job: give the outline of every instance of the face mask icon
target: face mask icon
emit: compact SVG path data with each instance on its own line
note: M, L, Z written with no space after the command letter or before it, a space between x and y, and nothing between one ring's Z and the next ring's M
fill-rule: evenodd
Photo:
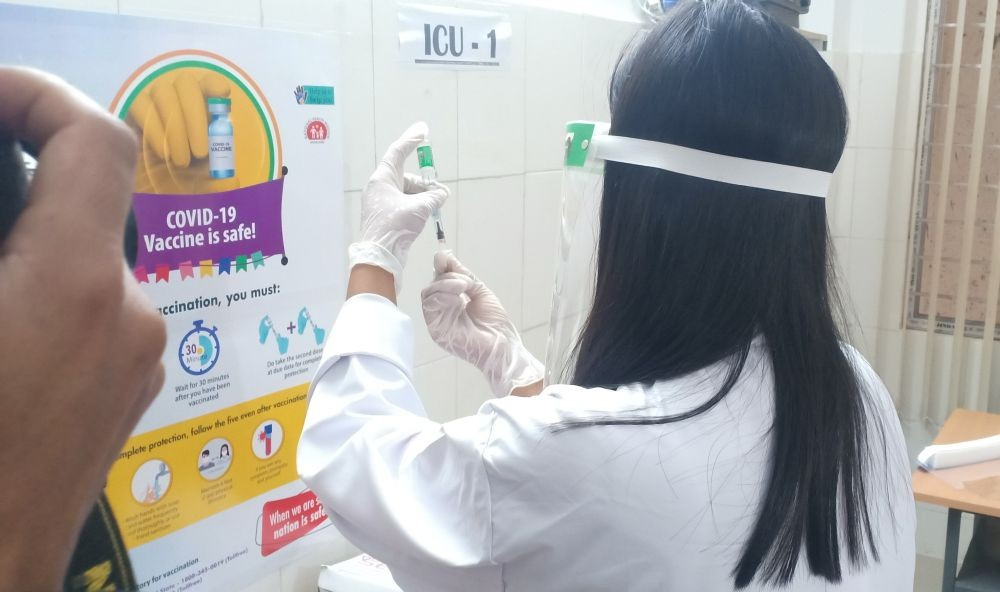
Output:
M320 345L324 342L326 330L318 326L313 320L306 307L303 307L299 312L297 325L298 329L298 334L302 335L304 332L307 326L312 326L314 336L317 345Z
M289 345L289 339L279 334L269 316L267 315L261 319L259 326L259 340L261 344L265 344L270 334L273 334L275 338L278 348L280 354L283 355L287 353Z

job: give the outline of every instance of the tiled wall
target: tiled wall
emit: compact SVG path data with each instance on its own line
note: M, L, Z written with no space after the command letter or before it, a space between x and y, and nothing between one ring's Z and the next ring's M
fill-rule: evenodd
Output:
M358 233L360 190L384 149L411 123L422 118L430 124L439 174L453 191L443 213L451 247L500 297L536 355L543 359L558 231L562 149L565 122L572 119L607 119L606 93L609 73L622 45L639 27L633 0L511 0L500 5L511 14L514 34L510 69L503 73L412 70L399 64L396 37L396 3L390 0L53 0L21 0L26 4L260 27L327 32L336 37L344 56L338 100L343 107L346 197L352 206L346 223L353 237ZM400 301L401 308L413 318L417 333L415 380L431 416L439 421L474 412L489 395L486 383L473 368L452 358L433 344L424 329L418 293L430 278L436 243L428 232L412 249ZM347 558L353 551L345 541L313 550L304 559L262 579L244 592L303 592L315 590L318 565ZM439 4L475 6L474 2L435 0Z

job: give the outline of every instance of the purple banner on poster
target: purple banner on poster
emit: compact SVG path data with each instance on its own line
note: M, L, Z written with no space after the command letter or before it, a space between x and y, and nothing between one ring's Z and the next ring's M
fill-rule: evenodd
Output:
M139 193L134 194L134 207L138 236L137 264L150 270L165 264L176 270L182 262L235 260L237 256L259 252L265 257L284 253L281 213L282 207L283 178L249 187L219 193L196 195L163 195Z

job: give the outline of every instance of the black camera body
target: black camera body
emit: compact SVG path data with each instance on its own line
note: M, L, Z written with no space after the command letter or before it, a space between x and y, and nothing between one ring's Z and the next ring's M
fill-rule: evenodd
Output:
M27 203L30 181L24 159L25 152L20 142L0 131L0 245L5 241ZM130 267L134 266L138 247L137 227L133 211L130 209L125 229L124 244L124 255ZM31 153L30 147L26 152Z

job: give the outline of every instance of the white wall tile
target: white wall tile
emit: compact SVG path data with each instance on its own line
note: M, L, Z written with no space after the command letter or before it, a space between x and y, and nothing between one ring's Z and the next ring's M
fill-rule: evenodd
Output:
M923 53L925 48L927 28L926 26L930 2L912 2L908 4L906 17L908 21L904 27L903 49L903 53L912 52Z
M525 19L523 10L508 10L511 20L512 32L509 68L504 71L462 71L457 73L458 115L458 162L460 179L521 174L525 169Z
M861 326L853 334L853 345L859 350L866 360L873 364L877 354L878 341L879 333L877 328L873 326Z
M856 148L846 148L835 173L827 206L829 224L832 236L837 237L847 237L851 235L851 225L852 207L854 196L854 183L856 171Z
M534 357L544 364L549 330L548 325L543 325L532 329L526 330L521 334L524 345Z
M414 384L427 412L430 419L439 422L445 422L455 419L457 388L457 370L459 361L455 357L449 357L414 368Z
M836 11L837 5L833 2L814 2L810 8L809 12L801 16L799 20L799 25L801 29L812 32L827 35L829 48L833 46L833 41Z
M897 91L897 106L893 145L896 149L916 150L918 146L919 119L921 107L921 91L923 84L923 61L924 56L922 52L914 52L901 55L900 67L899 84Z
M458 232L456 254L499 298L516 326L521 326L524 234L524 175L477 180L459 181L459 199L454 200L458 208Z
M370 0L260 0L263 26L267 28L303 31L330 32L340 32L344 30L343 24L338 21L344 17L344 4L354 4L359 7L370 6ZM370 27L366 34L370 36Z
M606 19L639 23L645 21L645 16L641 12L634 0L500 0L502 3L524 5L537 8L541 8L571 12L577 14L587 14Z
M908 242L903 239L893 241L885 241L884 246L881 297L878 326L885 329L900 330L902 326L903 309L906 296L906 283L909 276L906 266L907 260Z
M118 10L118 0L5 0L6 3L43 7L57 8L98 12L116 13Z
M848 314L852 317L856 316L855 307L851 299L851 294L849 289L850 271L850 249L851 239L848 237L839 237L835 236L832 238L833 250L831 254L835 267L835 271L838 282L838 286L845 301L844 303L848 310Z
M862 16L863 28L863 48L866 53L901 53L903 46L906 21L907 4L920 4L911 0L886 0L868 1L861 4L855 0L852 7L863 8Z
M892 178L890 189L885 236L887 240L907 240L910 234L912 210L914 206L915 191L914 186L915 176L919 174L917 167L915 150L896 150L893 155Z
M874 359L870 360L894 401L900 401L904 394L901 387L903 367L903 334L901 330L879 329L877 349Z
M893 145L896 117L900 63L902 59L899 54L864 54L862 62L859 101L860 111L856 119L858 125L853 139L854 145L861 147L878 148L891 148Z
M245 0L215 0L211 2L200 0L119 0L119 14L186 20L256 27L261 27L261 2L249 2Z
M433 258L439 247L434 232L433 223L429 221L423 232L412 245L404 272L402 290L398 297L399 308L412 319L415 338L414 365L418 366L447 357L447 353L436 345L430 337L422 314L421 292L434 278ZM455 249L459 221L457 203L457 184L451 183L450 188L452 193L441 212L449 247Z
M835 5L835 10L833 30L833 38L836 44L833 49L838 52L854 51L859 52L863 49L864 33L865 26L864 21L864 9L865 3L861 0L838 0Z
M878 325L884 241L876 239L851 238L849 249L849 264L850 268L848 277L849 289L858 317L861 326L867 328L874 328Z
M375 142L376 155L380 156L393 141L415 121L426 121L430 127L437 171L441 180L454 180L458 178L457 116L458 109L456 71L421 69L401 63L398 42L398 23L396 2L388 0L376 0L373 5L372 17L373 21ZM407 171L417 172L416 159L412 158L407 164Z
M489 384L479 370L470 364L460 361L457 365L457 374L455 417L464 417L476 414L483 403L493 397Z
M888 149L866 149L862 148L857 150L854 190L851 218L851 236L858 238L884 238L889 199L889 194L892 177L893 151Z
M551 310L552 290L558 265L561 223L561 173L557 172L528 174L525 178L524 226L524 293L522 326L527 329L547 324Z
M566 122L586 118L584 107L584 81L582 55L584 41L583 30L583 17L578 14L540 10L527 11L526 28L526 106L525 110L526 142L526 167L528 171L543 171L561 169L563 161L563 143ZM535 56L544 56L541 60Z
M849 147L856 146L861 123L860 119L861 111L861 82L863 55L859 53L834 54L834 69L842 88L849 115L849 131L847 141Z
M585 16L583 28L584 34L583 60L586 83L583 92L583 108L585 116L580 118L608 122L610 118L608 99L612 72L624 48L636 35L640 26L636 23L612 21Z

